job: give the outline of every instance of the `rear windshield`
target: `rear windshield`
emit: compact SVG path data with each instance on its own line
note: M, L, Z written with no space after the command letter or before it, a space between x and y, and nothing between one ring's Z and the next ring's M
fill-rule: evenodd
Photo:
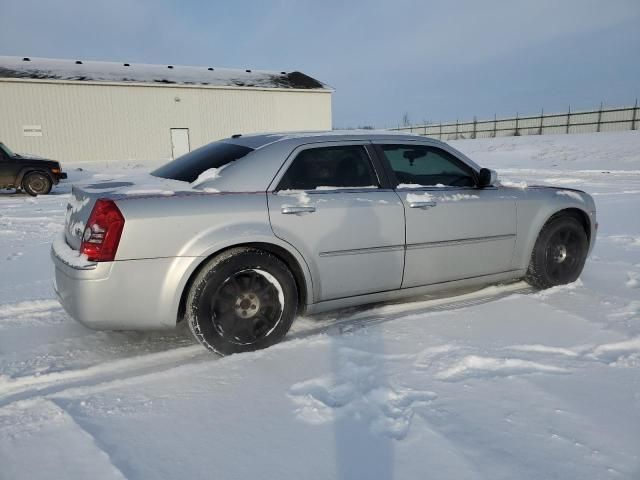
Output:
M215 142L197 149L182 156L174 160L151 172L152 175L163 178L177 180L192 183L206 170L214 168L219 168L250 153L253 149L243 146L220 142Z

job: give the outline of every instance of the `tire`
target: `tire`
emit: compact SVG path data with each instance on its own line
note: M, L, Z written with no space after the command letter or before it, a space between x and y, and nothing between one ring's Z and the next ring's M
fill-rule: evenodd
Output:
M38 172L30 172L23 178L22 185L23 190L28 194L32 196L43 195L48 194L52 188L52 181L46 174Z
M298 295L296 284L292 273L280 259L269 253L255 248L237 247L222 253L205 264L195 278L189 290L186 305L186 320L193 335L206 348L221 355L251 351L266 348L280 341L287 333L297 313Z
M582 272L588 251L589 243L584 227L575 217L564 215L549 219L540 232L532 253L525 279L532 286L543 289L576 281Z

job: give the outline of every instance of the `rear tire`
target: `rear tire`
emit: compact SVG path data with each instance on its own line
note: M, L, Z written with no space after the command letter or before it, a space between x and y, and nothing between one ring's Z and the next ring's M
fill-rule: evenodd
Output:
M298 293L293 275L284 263L277 257L267 252L253 248L237 247L222 253L205 264L192 283L186 302L186 320L193 335L206 348L221 355L257 350L270 346L280 341L287 333L296 315L298 302Z
M22 182L22 187L24 191L28 194L32 196L43 195L47 194L51 191L52 187L52 182L50 178L45 174L38 172L27 173Z
M575 217L564 215L549 220L541 230L535 244L525 278L528 283L535 287L544 289L559 285L571 283L578 279L583 269L587 256L589 244L586 232L582 224Z

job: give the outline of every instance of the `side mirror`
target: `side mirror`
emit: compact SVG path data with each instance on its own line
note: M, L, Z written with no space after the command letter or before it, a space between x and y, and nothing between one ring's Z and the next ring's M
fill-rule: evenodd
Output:
M498 179L498 175L496 171L492 169L482 168L479 173L479 187L486 187L494 185Z

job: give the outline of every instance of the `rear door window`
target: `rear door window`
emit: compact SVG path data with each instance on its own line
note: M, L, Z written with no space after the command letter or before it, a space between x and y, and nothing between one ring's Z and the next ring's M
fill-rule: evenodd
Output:
M446 186L471 187L475 185L473 170L461 161L449 153L439 148L435 147L416 145L381 145L382 150L393 171L400 186Z
M278 190L297 190L367 188L379 188L379 182L366 149L360 145L313 148L301 151L291 164L278 186Z
M192 151L174 160L151 172L152 175L163 178L183 181L191 183L195 181L199 175L208 170L214 168L220 168L228 164L245 156L254 150L248 147L222 142L215 142Z

